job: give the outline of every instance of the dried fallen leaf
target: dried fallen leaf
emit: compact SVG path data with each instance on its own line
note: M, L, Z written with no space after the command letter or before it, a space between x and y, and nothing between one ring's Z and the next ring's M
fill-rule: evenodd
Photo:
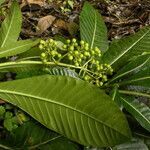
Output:
M37 33L40 34L47 30L52 24L56 18L57 17L51 16L53 15L50 15L43 17L39 19L37 27Z
M0 104L4 104L6 102L0 99Z
M44 5L46 0L22 0L21 8L27 5L34 4L41 6L43 6Z

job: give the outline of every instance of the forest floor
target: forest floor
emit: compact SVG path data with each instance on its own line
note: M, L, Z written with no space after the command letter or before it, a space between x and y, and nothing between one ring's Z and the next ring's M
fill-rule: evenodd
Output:
M77 36L78 36L79 18L82 8L84 0L47 0L48 1L42 0L21 0L20 5L22 10L23 18L23 25L21 34L20 38L25 39L34 37L47 38L57 36L62 36L67 38L71 38ZM150 25L150 0L88 0L102 15L107 26L108 30L108 34L109 40L118 39L124 36L129 35L135 32L140 28Z

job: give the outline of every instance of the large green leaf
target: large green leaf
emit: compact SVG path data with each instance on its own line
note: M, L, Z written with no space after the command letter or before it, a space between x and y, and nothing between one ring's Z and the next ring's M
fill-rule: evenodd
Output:
M107 29L103 20L101 16L98 12L98 11L93 8L88 2L85 2L83 9L80 16L80 31L81 39L85 41L89 44L91 48L97 47L101 49L100 50L104 51L107 50L108 46L107 33Z
M122 96L121 98L120 96L120 100L122 104L128 112L130 112L141 125L142 126L149 131L150 131L150 108L146 105L143 103L138 101L134 98Z
M128 79L121 82L120 85L137 85L146 87L150 87L150 83L149 85L150 81L150 66L147 67L143 69L137 73L128 78Z
M146 67L149 67L150 65L150 54L144 54L146 55L142 55L137 57L130 62L118 71L116 75L108 82L111 83L118 80L122 79L127 80L127 78L131 77L133 75L138 73L136 72L142 71L140 70Z
M41 57L41 51L38 47L34 47L29 50L18 55L18 59L16 60L30 60L35 59L33 60L37 59L35 60L41 60L40 55Z
M0 47L8 46L11 43L16 42L16 41L18 38L21 28L22 19L21 17L21 13L18 3L15 1L14 1L11 6L10 11L8 15L4 21L1 25L0 32Z
M131 36L118 40L113 41L110 46L108 50L106 51L102 57L104 63L108 63L108 64L112 65L112 66L116 71L121 67L127 63L131 58L135 56L140 55L144 52L146 51L149 52L150 50L150 46L149 42L150 40L150 27L145 27L135 34Z
M62 150L79 150L79 149L78 145L70 141L58 134L53 132L46 128L40 125L39 123L31 121L30 120L11 132L7 133L6 132L6 137L0 139L0 149L2 150L3 148L6 149L6 148L12 150L16 150L20 149L25 150L23 149L28 149L32 150L33 149L46 150L50 149L51 150L57 150L58 148Z
M32 47L38 44L39 40L34 40L36 41L30 40L24 40L15 42L14 43L9 45L5 47L0 48L0 58L5 57L16 55L24 52L28 50Z
M19 107L25 111L29 114L34 118L47 127L75 141L84 145L90 145L102 147L115 145L123 142L127 140L130 136L130 131L126 120L123 114L119 109L117 105L102 91L98 88L81 80L75 79L71 77L59 76L55 76L46 75L18 80L8 82L0 83L0 98L9 102ZM110 111L106 111L107 108Z

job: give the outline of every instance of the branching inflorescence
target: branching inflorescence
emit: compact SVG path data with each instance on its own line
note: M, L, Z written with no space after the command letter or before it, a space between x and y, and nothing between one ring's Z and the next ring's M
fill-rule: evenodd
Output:
M89 44L84 41L77 42L77 40L75 39L70 40L66 40L66 43L61 46L61 49L59 45L58 47L58 42L52 39L49 39L45 41L43 40L41 40L39 47L42 50L41 55L41 59L45 65L48 62L54 62L58 65L64 63L65 65L64 64L65 68L67 63L68 68L74 68L81 78L91 83L95 84L100 87L101 86L102 86L104 82L106 82L109 75L112 75L113 71L113 70L109 64L101 64L100 62L101 52L99 48L98 47L92 48L90 48Z

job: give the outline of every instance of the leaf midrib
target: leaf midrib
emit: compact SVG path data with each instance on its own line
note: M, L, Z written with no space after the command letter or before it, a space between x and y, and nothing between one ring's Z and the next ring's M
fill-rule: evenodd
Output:
M142 67L147 63L150 58L149 58L144 61L145 62L136 67L121 74L117 76L112 80L111 81L111 82L123 76L136 70Z
M134 109L132 110L134 110L138 113L150 124L150 120L147 119L139 110L132 106L133 105L128 102L128 101L121 97L122 100L126 103L132 108Z
M92 50L95 39L96 32L97 26L97 25L96 12L94 12L95 19L94 17L95 21L94 22L94 28L92 40L91 45L90 49L91 48Z
M16 11L13 11L12 15L11 19L12 18L10 22L10 24L5 37L1 46L0 47L3 47L6 41L11 28L11 26L13 22L15 14Z
M150 30L148 30L145 34L140 37L142 38L140 38L135 42L128 48L115 59L111 62L110 63L111 66L113 64L125 54L139 42L150 32Z
M121 81L119 85L121 85L134 82L147 79L150 79L150 76L148 76L144 77L135 79L131 79L128 81L122 82Z
M13 50L16 49L24 47L30 44L31 44L33 43L29 43L25 44L23 46L23 44L19 46L13 48L7 49L9 50L0 51L0 58L1 56L1 55Z
M72 107L68 106L58 102L53 101L49 99L40 97L38 96L34 96L29 94L25 94L20 92L11 91L3 90L0 89L0 93L5 93L15 95L15 94L20 96L29 97L36 99L37 99L48 102L58 105L60 105L61 106L77 112L85 116L86 116L91 119L98 122L99 123L108 127L109 128L122 135L125 137L128 137L122 133L117 131L117 130L113 128L108 126L108 125L93 117L88 115L88 114L85 113Z

